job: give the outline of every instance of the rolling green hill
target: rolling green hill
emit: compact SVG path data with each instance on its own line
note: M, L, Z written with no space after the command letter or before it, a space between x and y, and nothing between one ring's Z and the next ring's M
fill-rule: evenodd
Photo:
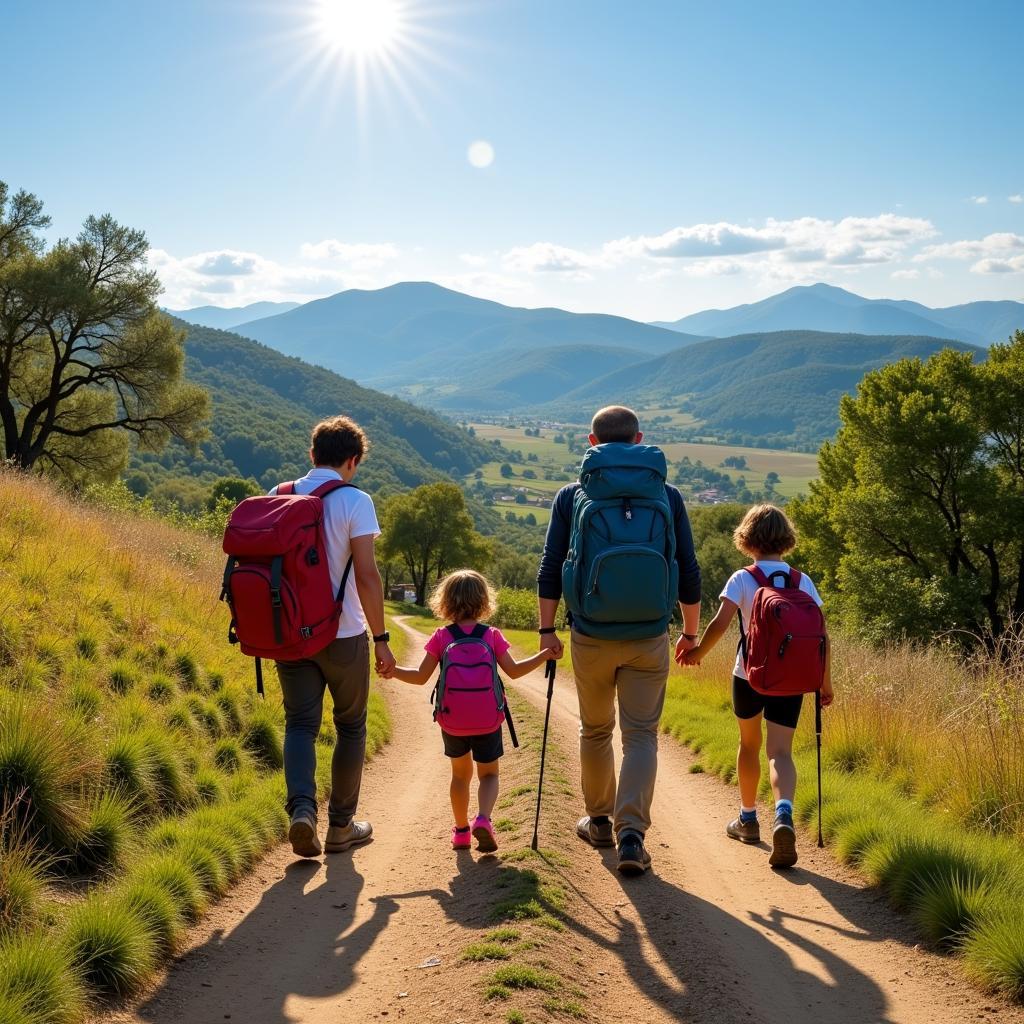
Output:
M866 371L906 357L925 357L946 346L981 353L974 346L934 337L837 334L809 331L787 331L708 340L612 373L579 388L546 407L551 416L584 418L598 405L615 400L644 407L680 404L700 422L699 433L734 442L815 448L838 429L838 404L841 394L852 392Z
M359 476L359 485L370 491L403 489L449 476L461 477L494 457L493 451L454 424L416 406L363 387L328 370L315 367L233 333L186 324L187 377L208 389L212 399L211 437L194 457L183 445L174 442L162 455L135 454L126 480L134 492L174 500L189 508L203 502L214 479L233 475L252 477L265 487L306 472L310 428L319 418L338 413L350 415L368 431L372 448Z

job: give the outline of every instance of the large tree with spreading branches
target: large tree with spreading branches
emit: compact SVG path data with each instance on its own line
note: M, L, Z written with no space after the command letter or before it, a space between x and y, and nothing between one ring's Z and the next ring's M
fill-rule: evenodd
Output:
M44 468L76 482L114 479L126 467L132 435L143 450L160 451L172 437L194 446L204 437L209 402L204 390L184 381L184 335L155 305L161 284L146 263L148 244L144 233L118 224L111 216L89 217L75 240L61 239L48 248L41 233L50 223L38 198L24 191L12 195L0 181L0 418L7 464L23 469Z

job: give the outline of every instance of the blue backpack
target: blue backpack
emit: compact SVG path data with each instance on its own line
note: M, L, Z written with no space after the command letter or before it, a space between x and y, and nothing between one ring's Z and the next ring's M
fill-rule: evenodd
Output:
M575 493L568 555L562 569L563 594L574 624L586 635L606 639L623 640L653 638L666 631L678 599L678 576L674 520L666 488L667 460L659 448L641 444L607 443L591 448L584 457L580 475L580 489Z

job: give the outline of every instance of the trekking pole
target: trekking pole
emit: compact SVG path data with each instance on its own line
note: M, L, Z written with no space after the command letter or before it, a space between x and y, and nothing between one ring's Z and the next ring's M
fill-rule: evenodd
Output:
M822 725L822 710L820 690L815 692L815 718L817 761L818 807L818 847L823 849L822 814L822 778L821 755Z
M538 832L542 790L550 714L556 670L556 663L553 659L546 662L545 672L548 683L546 705L537 796L534 830L531 845L531 850L538 851Z

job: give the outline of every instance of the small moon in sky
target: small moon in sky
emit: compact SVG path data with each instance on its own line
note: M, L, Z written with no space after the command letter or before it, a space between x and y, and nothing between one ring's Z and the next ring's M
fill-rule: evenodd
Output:
M468 161L473 167L482 169L488 167L493 163L495 156L494 148L490 143L484 140L478 140L471 143L468 148L467 155Z

